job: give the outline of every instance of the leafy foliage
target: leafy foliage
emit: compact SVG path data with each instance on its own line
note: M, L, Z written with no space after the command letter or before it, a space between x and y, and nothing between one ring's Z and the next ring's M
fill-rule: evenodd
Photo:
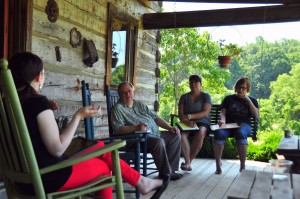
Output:
M113 71L111 75L111 84L115 84L117 85L122 82L125 81L125 68L124 70L125 66L126 65L120 65L116 67Z
M265 135L260 137L261 140L260 143L250 142L249 141L247 155L247 159L259 161L269 162L267 161L271 159L276 159L276 157L275 155L277 147L280 141L283 134L283 133L276 131L270 131L272 132L265 131L261 131L261 134L265 134Z
M264 102L264 108L260 111L264 119L265 119L262 124L262 128L267 130L278 129L282 130L289 129L299 134L300 128L300 93L299 89L300 81L300 64L292 66L290 73L279 75L279 76L276 82L272 82L270 87L272 92L270 98Z
M240 52L241 53L243 51L241 47L238 46L238 44L232 43L227 44L226 46L225 42L224 44L225 40L220 40L216 42L219 44L221 54L218 55L223 56L231 56L231 57L239 60L239 59L241 56Z
M211 58L210 53L207 48L207 42L208 33L200 35L196 28L190 28L188 29L170 29L162 31L162 41L161 45L162 49L161 67L161 85L163 88L159 98L161 106L159 115L167 119L170 113L177 113L177 106L180 96L184 93L189 91L188 77L193 74L200 75L203 79L203 90L212 94L225 93L227 89L223 86L225 81L229 76L228 71L222 71L217 65L215 59ZM220 101L221 97L217 97L212 99Z
M291 70L291 66L295 63L289 60L288 53L286 52L288 48L287 46L293 46L293 49L296 50L295 44L290 42L289 40L284 40L280 42L271 43L266 41L261 37L257 37L255 44L250 44L243 47L244 51L244 56L242 60L239 60L239 65L234 65L238 67L230 67L229 69L232 75L230 79L226 83L227 88L232 88L236 80L242 75L249 76L252 82L251 95L258 99L268 99L271 93L270 86L270 82L276 81L278 75L289 72ZM300 46L299 42L294 41L298 44L298 51L300 51Z
M112 45L112 58L118 58L118 54L119 54L116 50L116 45L114 42Z
M197 157L204 158L214 158L213 139L210 137L205 137L202 148L198 154ZM227 141L226 139L225 146L223 152L222 157L228 159L236 159L238 155L235 145L235 139L231 138L230 137ZM189 136L190 143L192 141L193 137L191 136Z

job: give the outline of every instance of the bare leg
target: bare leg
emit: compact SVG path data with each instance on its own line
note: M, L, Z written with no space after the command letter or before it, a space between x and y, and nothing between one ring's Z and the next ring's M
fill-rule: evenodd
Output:
M237 150L239 155L240 163L240 170L241 172L244 168L245 169L246 154L247 150L247 145L237 145Z
M144 195L153 190L158 188L162 185L163 181L158 179L153 179L145 177L141 175L136 186L138 190L139 190L142 195Z
M183 170L187 171L191 171L192 169L190 165L191 161L190 156L190 147L189 143L188 138L189 133L185 133L187 132L181 134L181 145L182 151L185 161L183 164L182 162L180 168Z
M205 129L207 128L201 127L200 131L196 133L195 134L194 139L193 139L191 148L190 153L190 164L192 161L197 155L201 149L203 144L204 139L206 135L207 130Z
M215 144L214 142L214 152L216 160L216 172L214 173L219 174L223 173L222 172L221 165L221 158L224 147L224 145L222 144Z
M182 133L181 136L181 145L183 156L185 160L185 164L190 164L190 148L188 140L188 133Z

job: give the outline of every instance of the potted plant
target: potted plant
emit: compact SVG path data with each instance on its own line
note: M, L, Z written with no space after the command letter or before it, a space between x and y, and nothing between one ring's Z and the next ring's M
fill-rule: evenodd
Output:
M221 54L218 57L219 63L221 68L227 68L229 65L232 58L239 59L240 57L240 53L242 52L242 48L237 45L239 44L236 44L230 43L226 45L224 44L225 40L220 40L218 41L219 45Z
M110 67L115 68L116 67L118 60L118 54L120 53L116 52L116 45L114 42L112 45L112 66Z

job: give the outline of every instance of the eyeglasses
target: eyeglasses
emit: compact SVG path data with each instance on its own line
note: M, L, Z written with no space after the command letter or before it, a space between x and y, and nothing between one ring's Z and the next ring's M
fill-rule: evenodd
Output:
M238 88L236 89L241 90L239 89L245 90L248 88L243 86L238 86Z

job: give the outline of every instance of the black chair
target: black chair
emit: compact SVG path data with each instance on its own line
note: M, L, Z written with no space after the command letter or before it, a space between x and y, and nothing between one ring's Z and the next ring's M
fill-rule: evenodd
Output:
M211 107L210 114L211 118L210 119L210 125L218 124L219 116L220 118L221 109L221 105L219 104L213 104ZM252 131L250 135L248 136L251 136L253 141L257 141L257 137L258 123L258 118L254 117L251 117L251 121L250 119L251 125L251 129ZM174 114L170 114L171 120L170 124L173 126L176 124L175 118L178 118L178 115ZM214 136L212 131L210 131L208 135L209 137L213 137Z
M152 157L148 152L147 154L147 141L148 133L135 133L127 135L115 135L113 131L113 129L111 125L111 111L113 107L119 100L119 96L117 91L111 90L110 89L108 85L106 85L105 88L106 97L107 105L108 122L109 126L109 134L111 138L117 138L122 140L126 140L131 138L133 136L143 137L142 138L140 143L142 148L140 152L141 156L140 161L143 176L148 176L152 174L157 173L158 171L156 167L151 167L149 166L154 164L154 161ZM125 150L130 152L130 149Z

